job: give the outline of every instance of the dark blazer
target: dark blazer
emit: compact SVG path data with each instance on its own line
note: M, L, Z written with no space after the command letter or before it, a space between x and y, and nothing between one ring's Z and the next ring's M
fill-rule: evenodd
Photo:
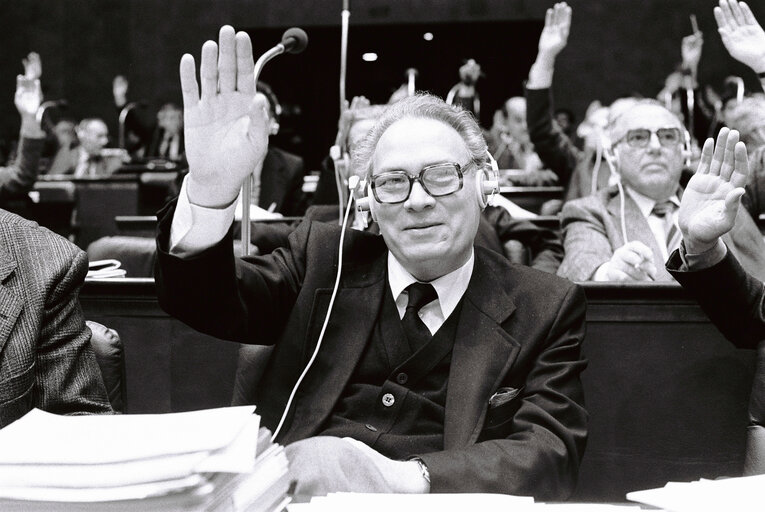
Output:
M305 197L302 191L304 172L304 164L301 157L274 147L269 147L263 165L261 176L259 205L267 210L272 203L276 204L275 211L288 216L296 216L303 215L307 206Z
M430 470L432 492L496 492L535 496L541 499L565 499L573 490L586 438L587 422L579 376L585 365L579 349L584 332L585 297L580 287L549 274L513 264L492 252L476 247L475 268L463 301L451 359L444 424L444 451L420 455ZM275 428L289 394L312 353L326 313L335 278L340 228L325 222L304 222L289 237L290 246L266 256L240 259L232 255L230 235L198 256L183 260L167 254L174 204L170 204L161 214L158 239L159 255L155 272L160 304L165 310L196 329L220 338L251 344L276 345L258 390L258 411L266 427ZM381 236L350 230L345 239L343 276L322 348L300 389L279 441L285 444L319 434L362 355L385 293L390 293L386 277L387 248ZM520 390L516 399L489 404L491 396L513 388Z
M87 271L87 259L83 252L63 238L31 222L0 209L0 429L35 407L58 414L102 413L112 412L90 342L90 330L86 327L77 294Z
M666 269L698 302L707 315L726 337L738 347L755 349L760 341L765 340L765 286L762 281L748 274L729 249L724 260L709 268L693 271L683 270L683 263L678 250L674 251L666 263Z
M42 151L44 143L44 139L35 139L22 137L19 142L16 161L9 166L0 168L0 201L19 199L25 200L27 192L31 190L37 178L39 161Z
M620 198L615 185L595 194L566 203L561 214L561 223L564 233L564 246L565 256L557 274L576 281L590 280L598 267L610 259L614 252L625 243L621 228ZM757 227L746 211L741 209L731 232L723 236L724 241L748 271L757 277L765 280L765 244ZM669 281L673 279L664 268L665 261L647 222L632 198L625 192L625 219L627 235L630 240L638 240L652 249L657 273L656 281Z

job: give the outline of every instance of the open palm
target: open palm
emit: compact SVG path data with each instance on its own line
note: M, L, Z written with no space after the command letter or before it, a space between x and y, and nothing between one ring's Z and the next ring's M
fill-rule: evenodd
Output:
M219 37L220 47L210 40L203 45L200 67L201 92L196 80L194 58L187 54L181 59L181 81L184 103L184 130L186 155L189 165L189 199L203 206L222 206L235 200L244 180L266 156L268 138L266 104L262 96L256 95L251 41L246 33L235 34L231 26L223 26Z
M748 174L748 163L745 145L739 142L738 132L723 128L718 136L716 147L711 138L705 142L698 170L690 180L683 195L679 212L678 223L687 247L689 243L697 247L707 248L715 243L718 238L733 228L738 210L740 197L745 193L743 188Z
M546 14L545 25L540 36L538 49L540 54L546 54L555 57L566 46L571 23L571 8L564 2L556 4L553 8L547 10Z
M715 7L714 13L718 26L718 31L725 46L732 57L748 66L757 72L765 71L765 31L757 21L746 3L733 0L721 0L719 7Z

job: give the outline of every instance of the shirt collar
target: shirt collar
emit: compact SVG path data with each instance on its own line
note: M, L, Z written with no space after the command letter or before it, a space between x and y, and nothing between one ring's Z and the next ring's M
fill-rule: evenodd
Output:
M635 202L644 217L647 218L651 213L654 207L658 202L634 190L630 187L625 187L626 191ZM668 200L678 207L681 206L676 194L671 197Z
M474 250L471 249L471 254L467 262L453 271L430 282L436 291L443 318L447 318L454 310L467 289L472 273L474 265ZM389 251L388 256L388 281L395 301L409 285L417 281Z

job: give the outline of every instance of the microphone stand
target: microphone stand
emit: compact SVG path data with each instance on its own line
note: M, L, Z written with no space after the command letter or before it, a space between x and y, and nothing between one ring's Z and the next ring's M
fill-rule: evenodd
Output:
M118 122L119 126L118 139L118 145L120 149L125 149L126 139L125 128L126 118L129 112L133 109L140 106L140 102L130 102L121 109L119 116Z

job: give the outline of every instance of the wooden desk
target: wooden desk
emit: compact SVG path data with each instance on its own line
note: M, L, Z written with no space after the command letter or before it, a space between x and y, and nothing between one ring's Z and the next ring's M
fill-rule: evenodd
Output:
M748 402L754 365L754 351L734 349L710 323L698 306L675 284L620 285L589 283L584 285L588 301L587 336L582 350L590 362L582 377L590 419L588 444L581 467L575 501L622 502L627 491L663 486L667 482L741 475ZM129 413L187 410L227 405L231 398L238 345L200 334L164 313L157 305L152 279L116 281L87 281L80 295L86 317L117 329L125 342Z

